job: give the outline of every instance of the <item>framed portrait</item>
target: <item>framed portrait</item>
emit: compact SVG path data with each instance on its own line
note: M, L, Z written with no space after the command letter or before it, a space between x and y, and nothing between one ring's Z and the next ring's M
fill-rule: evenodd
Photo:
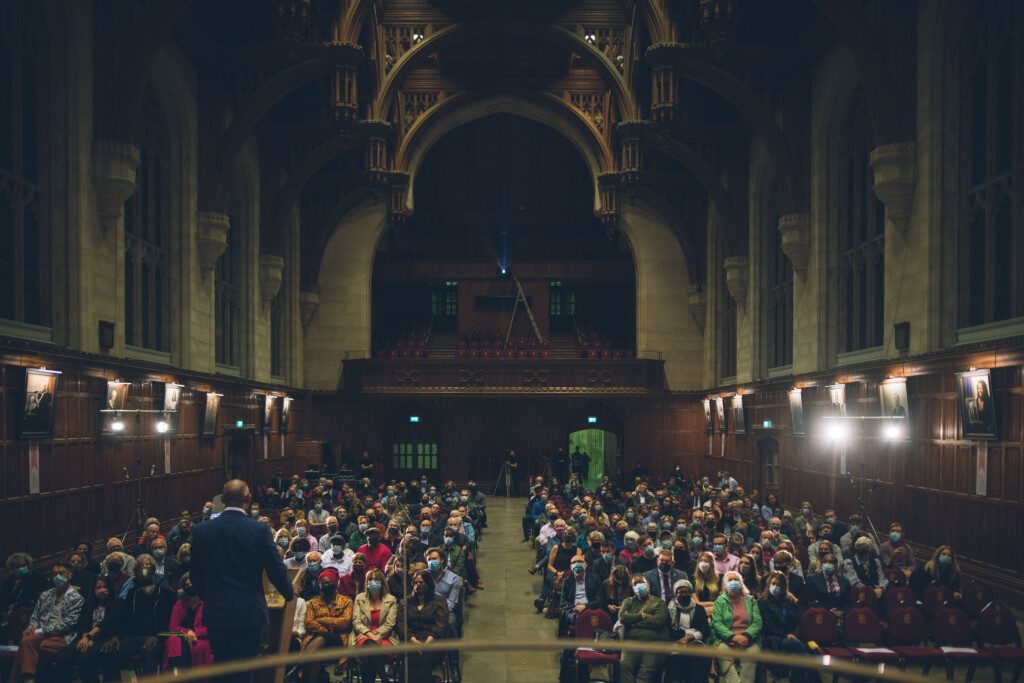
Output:
M959 400L963 438L975 440L994 440L998 437L994 399L989 368L957 374Z
M894 418L894 422L898 421L901 435L905 438L909 438L910 434L909 413L909 405L907 391L907 383L905 378L892 378L879 383L880 393L881 416Z
M108 411L123 411L125 408L126 400L130 383L124 382L108 381L106 391L105 400L101 410ZM111 427L118 417L118 412L102 412L102 433L107 434L112 434L119 433Z
M284 397L282 400L279 431L284 434L288 429L290 410L290 406L293 399L290 397Z
M737 434L745 434L745 415L742 395L738 394L732 397L733 432Z
M22 438L48 438L52 436L54 416L54 405L58 379L61 372L57 371L31 368L26 368L23 409L19 427L19 433Z
M705 429L706 433L710 433L713 432L713 419L711 409L710 401L706 398L703 402Z
M217 393L209 392L206 397L202 435L207 436L216 434L218 413L220 400L222 395Z
M806 435L806 431L804 413L802 402L802 389L796 388L788 392L791 414L792 434L797 435Z
M269 432L272 428L273 413L277 396L271 395L265 396L262 427L263 431Z
M829 414L836 417L846 416L847 412L846 407L845 384L836 384L834 385L828 385L826 388L830 406L829 410Z
M170 383L164 385L163 419L168 423L168 432L176 432L178 427L179 407L183 385Z
M718 425L718 431L722 433L726 432L726 419L724 403L724 399L721 397L716 397L715 402Z

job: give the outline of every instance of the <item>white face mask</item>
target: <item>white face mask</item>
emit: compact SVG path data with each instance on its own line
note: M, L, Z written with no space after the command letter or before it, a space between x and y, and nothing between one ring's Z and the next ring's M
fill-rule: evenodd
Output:
M698 567L701 572L705 573L709 572L711 564L705 561L698 563Z

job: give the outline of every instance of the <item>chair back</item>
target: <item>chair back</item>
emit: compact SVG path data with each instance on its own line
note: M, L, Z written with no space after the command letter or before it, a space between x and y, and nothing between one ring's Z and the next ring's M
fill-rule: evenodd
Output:
M983 609L993 601L993 595L991 589L985 584L979 581L973 581L963 593L963 605L965 610L971 619L979 619Z
M891 586L896 586L903 587L907 586L907 576L901 569L895 568L890 568L886 569L883 569L883 573L888 581L889 581Z
M594 610L586 609L577 616L576 627L576 638L580 639L592 641L596 630L601 630L610 631L613 625L610 616L602 610Z
M845 636L848 643L866 644L871 643L877 644L882 642L881 628L877 612L867 606L855 606L848 611L844 618L844 626Z
M804 641L814 641L821 646L827 646L837 643L837 622L835 617L827 608L812 606L805 611L801 619Z
M952 600L953 596L951 589L945 586L937 585L932 584L923 591L923 607L926 618L932 619L941 607L944 604Z
M888 624L889 641L893 645L915 645L923 641L927 636L927 625L923 614L914 606L910 604L904 604L896 607L889 615Z
M874 589L866 586L851 586L851 598L854 606L862 606L874 610L877 614L879 607L879 601Z
M903 603L908 602L912 603L916 600L911 590L905 586L898 586L890 585L883 594L884 609L884 613L888 615Z
M979 616L977 629L978 639L982 644L1001 645L1012 645L1021 648L1021 639L1019 630L1014 615L1000 603L990 602L982 611Z
M934 617L934 639L937 646L971 646L972 635L968 615L960 608L953 606L948 606L939 610Z

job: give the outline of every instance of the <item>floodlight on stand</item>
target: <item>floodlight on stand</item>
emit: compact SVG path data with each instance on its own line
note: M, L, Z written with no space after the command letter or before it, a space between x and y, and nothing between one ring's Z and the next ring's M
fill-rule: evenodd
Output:
M842 419L833 419L828 421L826 428L826 436L831 440L837 442L845 441L848 434L848 426Z
M900 438L901 434L900 426L894 421L889 423L884 427L883 432L885 438L891 440L895 440Z
M117 416L110 426L112 431L117 432L123 432L125 428L125 424L121 417Z
M156 423L156 428L158 432L162 434L167 432L169 428L169 424L165 420L161 420Z

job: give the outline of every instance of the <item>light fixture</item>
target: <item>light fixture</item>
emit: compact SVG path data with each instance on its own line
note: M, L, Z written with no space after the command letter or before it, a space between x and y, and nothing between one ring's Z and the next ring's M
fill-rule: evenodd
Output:
M848 426L843 420L837 419L833 419L828 421L826 428L826 436L831 440L837 442L845 441L848 435Z
M156 428L158 432L162 434L167 432L169 428L169 424L165 420L161 420L156 423Z
M112 431L117 432L123 432L125 428L125 424L123 420L118 416L110 425Z
M883 430L884 435L886 439L893 440L900 438L901 431L898 425L894 422L886 425Z
M589 417L588 418L588 423L594 424L592 423L597 423L597 417L595 416L591 416Z
M591 33L584 36L584 38L588 43L593 44L595 43L597 39L595 34Z
M413 33L412 35L412 39L414 43L418 43L419 41L423 39L424 35L417 33Z
M420 418L419 417L414 415L409 418L410 423L418 423Z

